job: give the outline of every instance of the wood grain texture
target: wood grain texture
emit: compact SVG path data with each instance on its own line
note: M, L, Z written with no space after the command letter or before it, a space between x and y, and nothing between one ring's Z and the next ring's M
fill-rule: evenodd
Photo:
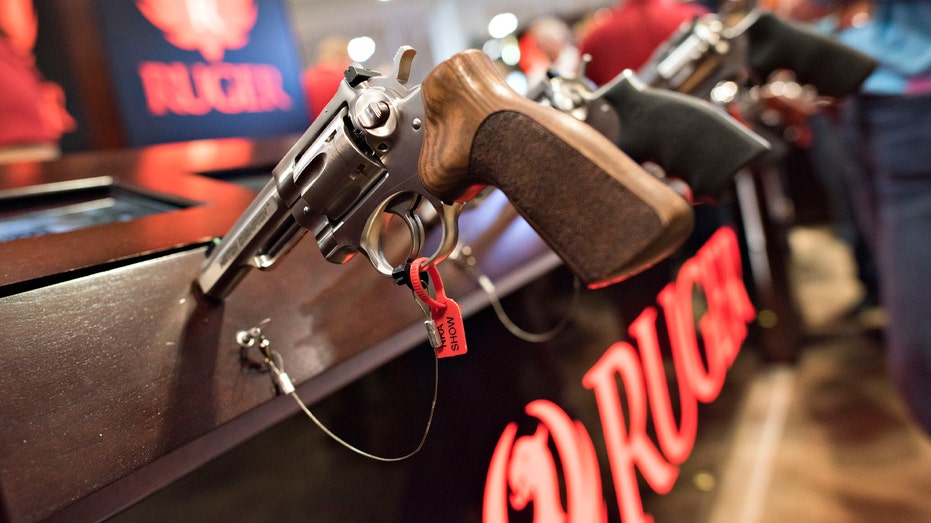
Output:
M14 190L38 185L106 176L112 177L115 186L155 197L186 201L188 206L171 212L152 215L126 222L117 222L62 234L51 234L17 240L0 244L3 260L0 276L0 296L47 284L48 278L60 280L66 274L77 275L105 264L120 264L144 254L154 255L198 242L208 241L225 233L254 196L250 190L206 176L197 175L242 171L271 176L271 170L293 142L293 137L253 141L238 139L209 140L161 145L138 150L125 150L67 155L56 161L0 165L0 190Z
M461 53L436 67L422 84L426 124L425 140L418 167L425 187L447 201L468 199L485 184L500 187L517 209L578 276L590 287L606 285L640 272L674 251L691 231L693 215L688 202L647 172L591 127L559 111L530 101L516 93L500 78L486 54L474 50Z
M181 181L216 189L214 197L236 196L225 204L204 205L204 215L179 214L168 232L156 227L139 229L138 238L124 238L125 231L104 226L47 236L48 252L61 252L65 259L52 259L29 252L35 243L18 240L0 244L6 257L33 261L36 266L6 274L7 284L24 275L39 274L24 290L0 295L0 317L6 341L0 359L0 522L102 520L298 411L291 398L277 396L268 375L241 361L235 333L271 319L264 329L304 400L311 404L424 340L423 315L408 290L376 272L361 256L342 266L326 262L313 241L305 239L271 272L252 271L223 303L207 301L192 287L206 256L199 238L218 228L221 235L248 203L249 190L199 177L192 173L244 167L258 156L210 158L190 153L211 143L67 159L47 165L7 168L6 186L22 186L62 177L70 179L103 174L144 187ZM464 242L474 243L478 263L503 295L554 267L559 261L523 220L517 220L507 201L496 195L462 216ZM444 263L445 287L469 315L488 302L473 280ZM84 240L73 254L51 245L77 235ZM140 177L140 163L146 155L157 169L147 170L151 183ZM66 263L88 264L80 274L61 268ZM129 257L114 267L113 256ZM142 251L112 250L141 246Z

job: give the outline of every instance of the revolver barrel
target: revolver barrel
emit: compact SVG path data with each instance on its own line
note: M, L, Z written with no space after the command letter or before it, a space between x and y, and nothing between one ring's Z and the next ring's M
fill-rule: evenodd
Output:
M351 65L337 92L320 115L273 170L271 179L210 255L198 279L198 284L207 296L223 300L252 268L269 269L308 231L312 233L325 259L333 263L344 263L358 253L363 253L380 273L392 276L398 268L388 261L383 250L386 220L380 219L386 213L401 217L411 234L410 260L415 259L423 247L424 227L415 211L425 199L439 212L443 227L443 237L440 247L429 260L434 264L453 249L456 239L456 219L461 206L446 205L423 188L417 172L417 161L423 137L423 108L419 86L406 86L414 51L403 46L395 59L396 76L389 77Z
M279 257L287 252L301 237L305 231L291 216L289 206L284 204L279 196L275 181L271 179L229 231L220 243L215 246L197 281L204 294L213 298L222 299L229 294L252 267L263 269L270 267Z

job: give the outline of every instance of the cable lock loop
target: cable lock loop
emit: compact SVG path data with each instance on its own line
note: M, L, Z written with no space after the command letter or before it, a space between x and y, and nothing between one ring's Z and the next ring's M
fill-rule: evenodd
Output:
M552 340L568 326L574 315L581 297L581 283L578 277L574 277L572 298L565 316L552 328L544 332L538 333L528 332L516 324L509 316L505 310L497 294L495 286L491 279L476 268L476 261L469 245L461 245L447 258L465 273L472 277L486 294L498 319L506 329L519 339L533 343L542 343Z
M293 383L284 370L284 362L281 354L272 349L270 342L261 330L261 326L266 324L271 320L265 319L257 326L250 329L237 332L235 339L241 350L246 352L252 348L257 348L263 353L264 363L270 373L276 389L280 394L291 396L308 418L322 431L333 440L348 449L364 457L383 462L396 462L405 460L415 455L423 448L429 433L433 420L438 394L439 373L438 368L438 358L434 352L434 387L430 410L423 434L415 449L408 453L397 457L384 457L369 453L350 444L328 429L311 411L297 394Z

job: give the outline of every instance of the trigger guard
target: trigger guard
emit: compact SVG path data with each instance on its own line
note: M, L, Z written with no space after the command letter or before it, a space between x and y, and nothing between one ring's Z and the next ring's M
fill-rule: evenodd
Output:
M372 212L367 221L360 242L360 249L377 271L392 278L397 271L402 269L419 255L423 247L425 233L423 225L420 219L414 212L416 205L408 206L403 212L395 207L396 199L388 198ZM411 248L405 263L396 267L388 261L384 251L385 228L388 222L381 216L386 213L391 214L400 218L406 225L410 234Z
M425 238L424 228L420 217L415 214L416 206L404 212L391 208L392 199L387 199L369 217L360 242L360 249L377 271L391 278L421 254ZM411 237L411 249L407 260L402 265L394 266L387 259L384 252L384 234L386 221L380 219L385 212L400 217L408 227ZM442 227L442 238L437 250L422 263L422 268L426 269L445 260L458 244L458 218L464 207L465 203L456 203L450 204L442 203L439 214Z

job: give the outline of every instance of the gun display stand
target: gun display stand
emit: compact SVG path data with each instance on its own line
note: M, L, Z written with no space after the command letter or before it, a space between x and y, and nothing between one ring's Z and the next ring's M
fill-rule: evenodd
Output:
M0 314L7 341L0 355L0 419L0 521L99 520L115 513L296 412L292 399L277 395L267 375L243 364L235 334L270 319L263 329L288 364L287 370L304 401L311 403L425 340L423 316L409 292L378 273L360 256L344 265L326 263L313 240L304 239L270 274L254 270L223 304L206 300L192 287L212 238L223 235L254 196L252 190L212 178L254 174L264 181L294 139L261 141L225 140L158 146L137 151L76 155L52 163L0 166L0 217L25 228L22 237L43 228L67 231L2 241L3 269L0 278ZM461 215L461 237L472 245L482 268L503 295L559 265L559 260L523 220L517 220L500 193L493 193L485 202ZM469 315L487 304L486 294L458 271L443 272L447 290ZM101 225L96 207L135 209L127 214L106 211Z

